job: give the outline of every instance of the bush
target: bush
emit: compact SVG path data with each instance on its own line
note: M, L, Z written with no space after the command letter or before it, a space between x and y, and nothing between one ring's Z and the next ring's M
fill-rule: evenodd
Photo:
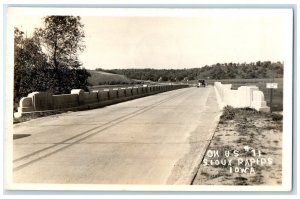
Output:
M221 120L230 120L234 119L235 115L235 110L234 108L230 106L226 106L225 108L224 106L223 114L221 116Z
M271 116L272 120L275 121L279 121L283 119L283 115L279 114L272 113Z
M53 94L57 94L70 93L71 90L75 88L79 89L83 89L87 92L89 84L88 85L87 78L91 75L84 69L73 69L65 68L62 70L56 70L45 68L31 68L29 69L16 71L14 75L14 103L18 103L21 98L26 96L30 93L35 91L39 92L43 92L47 91Z

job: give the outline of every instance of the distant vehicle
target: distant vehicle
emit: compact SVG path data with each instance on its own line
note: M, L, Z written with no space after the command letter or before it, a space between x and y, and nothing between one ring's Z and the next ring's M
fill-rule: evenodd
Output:
M197 88L202 87L206 87L206 83L205 80L198 80Z

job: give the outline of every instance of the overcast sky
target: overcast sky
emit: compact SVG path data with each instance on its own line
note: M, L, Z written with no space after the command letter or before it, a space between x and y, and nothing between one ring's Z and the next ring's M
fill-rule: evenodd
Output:
M255 62L259 60L284 61L284 53L285 31L284 20L282 16L272 15L257 15L253 12L247 15L233 15L226 13L222 15L180 16L175 17L159 16L82 16L82 22L86 36L85 40L86 50L79 56L84 68L93 69L101 67L106 69L111 68L187 68L200 67L217 63L232 62ZM14 21L14 25L20 28L28 34L32 32L33 28L41 26L41 17L35 16L26 16Z

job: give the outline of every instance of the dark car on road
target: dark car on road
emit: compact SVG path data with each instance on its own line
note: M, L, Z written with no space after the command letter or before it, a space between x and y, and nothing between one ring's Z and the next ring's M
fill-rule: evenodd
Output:
M205 80L198 80L197 88L198 86L198 88L201 87L205 87L206 85L206 84Z

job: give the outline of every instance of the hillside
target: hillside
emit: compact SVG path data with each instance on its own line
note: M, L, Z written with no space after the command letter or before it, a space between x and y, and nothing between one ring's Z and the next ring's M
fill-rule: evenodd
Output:
M148 68L140 69L110 69L112 70L95 69L103 72L107 72L111 73L124 75L132 79L142 80L161 81L181 81L185 79L191 80L202 79L240 79L275 78L283 78L283 64L280 62L274 62L266 61L262 62L257 60L257 62L247 63L220 63L214 64L210 66L205 66L197 68L181 69L152 69Z
M105 85L122 84L128 84L132 82L132 80L128 78L124 75L108 73L108 72L99 71L91 70L86 70L92 75L88 78L88 82L92 85L94 86L101 85Z

